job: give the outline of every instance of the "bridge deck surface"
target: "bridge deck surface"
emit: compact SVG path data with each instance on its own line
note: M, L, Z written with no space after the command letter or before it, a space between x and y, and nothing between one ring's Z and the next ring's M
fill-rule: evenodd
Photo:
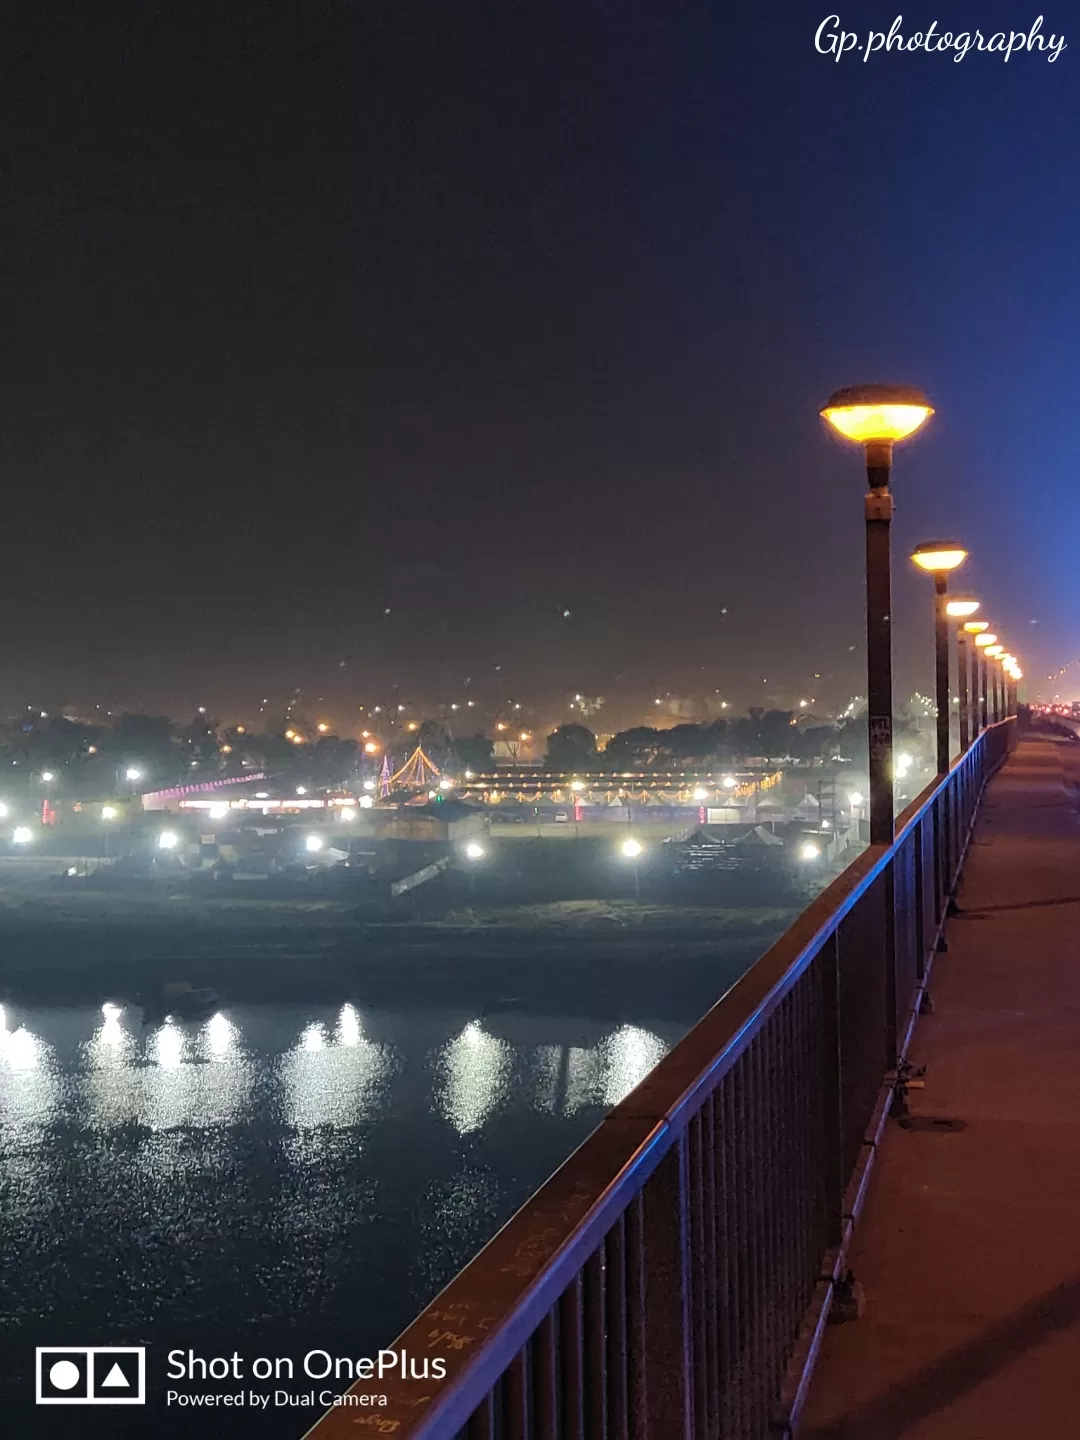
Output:
M800 1440L1053 1440L1080 1435L1080 798L1080 746L1034 737L1022 741L985 796L958 899L962 912L948 927L949 952L936 957L930 987L935 1013L920 1021L911 1059L927 1067L924 1089L911 1092L915 1129L890 1122L854 1245L851 1266L865 1293L862 1319L829 1327L799 1435ZM960 1120L962 1129L917 1128L930 1119Z

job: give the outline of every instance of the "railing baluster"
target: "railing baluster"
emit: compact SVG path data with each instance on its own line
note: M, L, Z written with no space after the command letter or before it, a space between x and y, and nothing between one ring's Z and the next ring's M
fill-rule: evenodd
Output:
M532 1375L536 1440L557 1440L559 1428L558 1421L558 1389L556 1324L554 1314L549 1312L541 1321L532 1343L533 1358Z
M598 1251L585 1263L583 1291L584 1311L584 1344L583 1349L585 1430L590 1439L603 1440L607 1433L608 1395L606 1331L606 1277L603 1251Z
M495 1418L494 1395L490 1391L484 1398L468 1422L467 1433L467 1440L495 1440Z
M501 1440L529 1440L529 1392L526 1355L523 1350L510 1365L503 1378L503 1424Z
M629 1399L629 1378L630 1372L627 1274L626 1215L619 1218L606 1240L607 1275L608 1357L610 1429L611 1440L630 1440Z
M685 1137L680 1135L644 1189L646 1337L647 1403L649 1440L693 1440L691 1277L689 1265L688 1152Z
M569 1440L585 1440L584 1405L584 1372L582 1306L582 1277L579 1271L564 1293L559 1303L558 1367L560 1381L562 1422L559 1436Z

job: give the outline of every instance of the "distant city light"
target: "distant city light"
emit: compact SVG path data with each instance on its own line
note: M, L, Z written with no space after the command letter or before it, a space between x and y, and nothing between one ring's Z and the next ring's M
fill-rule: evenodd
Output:
M366 794L360 797L359 802L360 808L369 809L373 807L374 803L373 796Z
M620 846L621 853L625 858L632 859L638 858L643 852L643 847L639 841L631 838L624 841Z
M175 832L165 831L160 834L158 838L158 847L164 850L173 850L178 844L178 837Z
M342 807L339 813L340 819L344 823L351 823L357 819L357 810L351 807Z
M142 771L136 767L128 767L125 771L125 778L130 782L137 781L142 778Z
M46 770L42 772L41 777L42 781L46 783L52 782L55 778L54 772Z
M811 842L807 842L800 848L800 858L804 861L812 861L820 857L821 852L819 846Z
M804 709L808 707L809 701L805 699L799 699L799 708Z
M732 789L736 787L737 782L734 776L724 776L722 782L722 784L725 789Z
M449 777L443 777L439 783L439 788L445 790L452 789L455 783L453 779Z
M851 793L849 796L849 802L852 808L856 808L860 806L864 803L864 798L862 794L856 791Z
M376 781L369 779L363 782L363 787L365 791L373 791L376 787Z
M469 860L476 861L483 858L486 852L483 846L477 842L469 842L465 848L465 855Z
M693 790L692 797L695 801L701 802L708 799L709 793L704 787L698 786Z
M302 785L296 787L296 793L299 797L307 794L307 788Z
M325 722L321 722L317 725L317 729L319 733L324 734L328 732L329 726Z
M101 818L106 821L115 819L118 813L116 807L109 805L103 805L101 812Z
M322 837L318 835L312 834L306 837L305 844L306 850L311 853L319 852L324 846L324 841Z
M370 740L365 743L364 748L365 753L370 754L376 754L379 750L379 746L374 740Z
M13 842L18 845L26 844L31 842L33 838L33 833L29 827L21 826L15 829L12 836Z

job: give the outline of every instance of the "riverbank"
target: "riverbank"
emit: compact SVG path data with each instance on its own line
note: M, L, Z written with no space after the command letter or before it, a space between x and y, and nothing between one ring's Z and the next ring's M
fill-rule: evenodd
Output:
M569 901L517 906L463 905L435 919L363 920L349 901L207 893L166 887L101 889L34 882L0 888L0 998L37 1003L77 1003L144 998L172 981L214 987L224 1000L348 999L367 1004L393 1004L405 990L421 1004L473 1006L480 1012L516 1004L542 1010L552 994L571 995L579 1012L615 1021L645 1008L679 1023L691 1024L791 922L795 912L783 909L720 909L615 901Z

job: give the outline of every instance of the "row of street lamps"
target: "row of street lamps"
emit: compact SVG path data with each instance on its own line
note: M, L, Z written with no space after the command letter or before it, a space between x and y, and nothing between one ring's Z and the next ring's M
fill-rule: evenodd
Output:
M890 530L893 504L889 486L894 445L915 433L934 412L925 394L908 386L867 385L837 390L820 413L839 435L863 446L869 487L865 498L870 822L870 843L889 845L894 840L893 736ZM972 597L948 598L948 576L967 560L967 550L955 541L931 541L918 545L910 558L935 580L935 653L938 774L946 774L950 766L950 637L954 622L958 633L961 751L988 724L1014 713L1017 683L1023 676L1016 659L989 629L989 622L971 620L981 603ZM974 641L972 681L969 691L969 635Z

